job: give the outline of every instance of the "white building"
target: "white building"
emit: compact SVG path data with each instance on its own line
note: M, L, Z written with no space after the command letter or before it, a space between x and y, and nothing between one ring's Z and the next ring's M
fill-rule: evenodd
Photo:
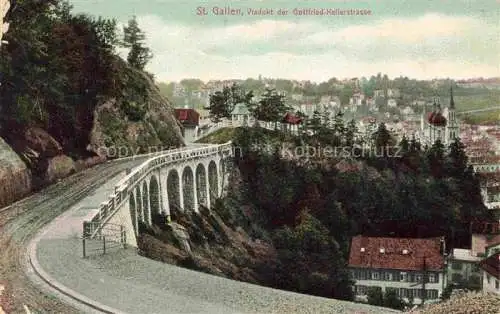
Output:
M414 114L414 110L409 106L404 107L406 108L400 110L401 114L404 115L412 115Z
M174 83L173 96L176 97L185 97L186 95L186 89L181 85L183 84L178 83Z
M196 140L198 135L199 125L200 116L198 112L193 109L187 108L175 108L175 112L177 120L182 124L182 134L187 144Z
M326 95L320 97L320 104L324 105L325 104L329 104L332 99L332 96Z
M478 256L473 254L472 250L466 249L453 249L451 255L447 258L449 258L448 269L448 282L462 287L475 288L481 288L481 272L479 264L482 258Z
M494 293L500 295L500 253L495 253L497 254L492 255L484 260L480 264L483 278L482 287L483 292L489 292Z
M387 102L387 106L393 108L397 106L397 101L395 99L391 98L392 99L388 99Z
M407 302L412 298L414 304L420 304L424 301L435 301L439 299L447 283L445 272L446 268L443 254L444 248L444 238L418 239L356 236L352 238L348 266L356 283L354 289L357 301L367 301L367 292L370 288L381 289L383 293L392 290L401 298Z
M251 117L251 113L248 108L244 103L239 103L237 104L236 104L232 112L231 113L232 121L233 125L244 126L248 126L248 125L253 123L253 121L250 121L252 116Z
M380 98L385 97L385 95L384 90L374 90L374 97L376 98Z
M455 138L459 137L459 127L456 119L455 106L453 98L453 92L450 88L450 102L446 112L446 117L442 111L439 102L433 104L433 111L429 113L425 118L423 112L421 116L421 128L418 137L423 145L432 146L436 140L440 140L442 144L446 146L450 144Z
M400 97L400 93L399 89L387 89L387 96L389 97L396 98Z
M357 92L356 93L355 92L351 98L350 97L349 104L351 105L360 106L362 105L365 98L365 96L363 93Z
M304 99L304 95L302 94L292 94L291 97L292 100L297 101L302 101Z

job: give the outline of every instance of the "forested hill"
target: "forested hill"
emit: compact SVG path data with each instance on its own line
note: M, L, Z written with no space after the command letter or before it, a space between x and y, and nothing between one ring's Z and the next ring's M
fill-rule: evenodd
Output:
M457 139L448 148L439 142L428 148L423 147L418 141L405 139L394 147L397 152L380 153L392 139L382 123L373 138L378 154L360 154L350 142L353 133L343 125L338 125L340 140L336 140L331 136L322 136L330 129L319 129L316 134L295 135L253 127L228 130L222 129L211 134L205 142L222 142L231 139L237 148L236 159L235 183L230 185L226 203L218 209L228 223L245 227L248 233L255 238L269 238L278 254L278 267L267 275L267 284L277 288L349 300L352 286L346 266L351 238L356 235L413 238L444 237L448 248L469 247L471 238L470 231L471 223L479 221L494 221L481 199L478 179L468 165L463 144ZM313 147L347 148L353 155L311 155L295 148Z
M74 15L68 1L52 0L18 0L13 3L5 18L11 26L3 39L9 43L0 46L0 136L24 161L37 179L44 182L60 175L47 175L50 168L62 168L51 164L64 160L65 173L79 168L71 163L92 158L102 160L112 156L106 148L119 146L125 154L147 152L150 146L173 147L184 145L180 130L169 101L160 95L152 76L143 70L151 55L148 48L144 46L144 35L133 18L126 27L124 39L118 36L116 21L79 14ZM120 58L115 50L119 46L128 47L131 52L127 61ZM0 166L0 180L5 175Z

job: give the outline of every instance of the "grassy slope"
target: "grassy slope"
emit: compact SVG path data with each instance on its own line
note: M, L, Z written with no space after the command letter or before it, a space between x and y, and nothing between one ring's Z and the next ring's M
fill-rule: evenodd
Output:
M196 141L196 143L218 144L222 144L234 139L235 137L236 132L237 128L222 128Z
M258 137L264 140L265 139L271 142L281 142L293 139L294 136L286 134L280 131L275 131L262 128L244 127L238 127L236 128L222 128L196 141L196 143L219 144L227 143L229 141L233 141L239 138L241 139L245 137L248 138L253 138Z
M500 110L493 110L491 111L484 112L480 112L469 114L468 114L463 118L466 123L473 124L499 124L500 122Z

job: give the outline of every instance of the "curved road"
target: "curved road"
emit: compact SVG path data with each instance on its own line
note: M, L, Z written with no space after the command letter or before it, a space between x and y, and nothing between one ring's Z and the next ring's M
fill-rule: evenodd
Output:
M0 244L7 249L0 259L0 284L4 281L8 282L7 291L14 300L13 313L24 313L23 304L38 312L49 313L100 313L104 312L121 313L322 313L391 313L396 311L329 299L314 297L257 286L197 272L150 260L136 254L135 250L113 249L105 255L95 255L83 260L81 242L78 238L81 233L81 222L93 213L95 206L106 199L115 184L124 174L125 169L138 165L144 158L106 163L74 175L10 207L0 211ZM90 307L74 299L75 297L94 305ZM46 281L60 289L55 290ZM71 298L60 291L70 294Z

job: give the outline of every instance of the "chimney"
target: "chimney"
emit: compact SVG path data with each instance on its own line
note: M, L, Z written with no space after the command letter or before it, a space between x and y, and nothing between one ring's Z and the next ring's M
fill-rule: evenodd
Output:
M383 254L385 253L385 249L384 248L380 248L380 253Z
M407 249L403 249L402 252L403 256L404 255L410 254L409 253Z
M363 246L360 250L360 252L365 252L365 248Z

